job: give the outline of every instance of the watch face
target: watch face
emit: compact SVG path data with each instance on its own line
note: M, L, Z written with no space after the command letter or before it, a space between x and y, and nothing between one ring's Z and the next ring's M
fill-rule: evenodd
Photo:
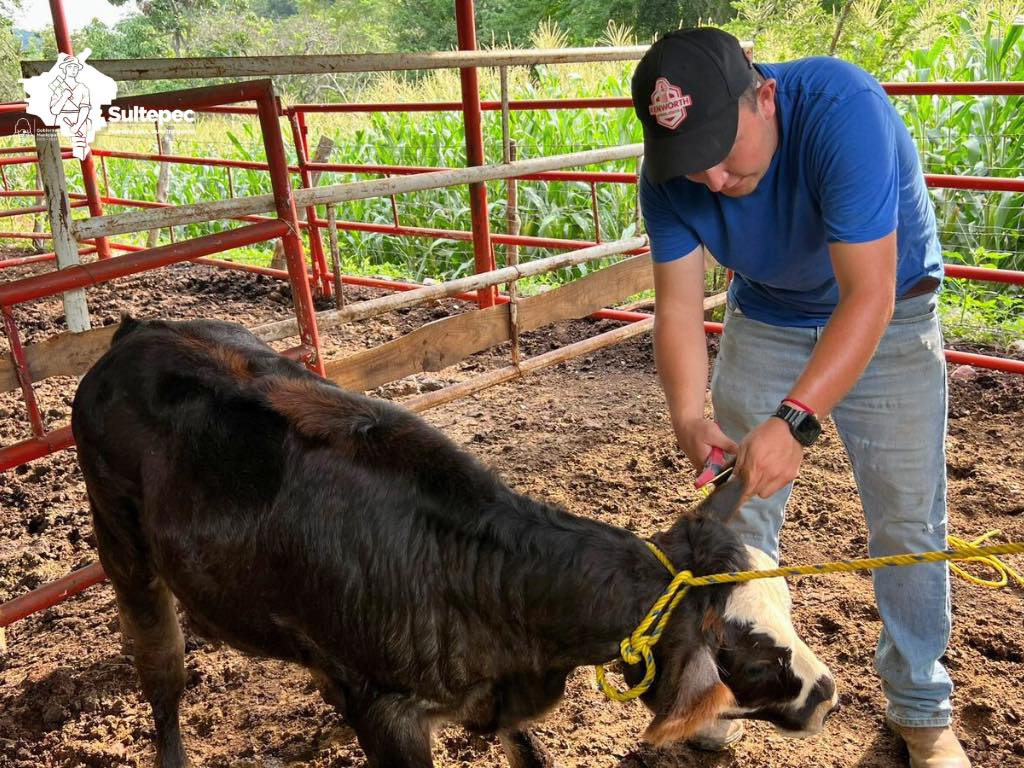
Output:
M798 435L798 439L803 445L808 446L812 444L819 437L822 430L820 424L812 414L805 414L805 416L795 428Z
M808 447L814 443L820 435L822 429L820 424L814 415L782 404L774 415L786 421L794 438L804 446Z

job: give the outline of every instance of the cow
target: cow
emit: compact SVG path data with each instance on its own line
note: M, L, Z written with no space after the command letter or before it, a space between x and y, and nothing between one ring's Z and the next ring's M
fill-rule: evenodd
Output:
M610 661L671 580L665 567L637 535L517 493L426 421L397 405L341 389L273 351L240 326L218 321L141 321L125 317L108 350L80 382L73 405L72 426L90 503L100 560L115 590L121 625L155 721L158 767L188 766L177 714L186 679L175 597L199 633L248 653L295 662L307 668L325 699L352 725L370 767L430 768L432 727L444 720L499 737L511 768L545 768L554 762L528 726L556 705L574 668ZM642 699L654 714L644 738L657 745L686 737L718 716L768 719L788 736L818 733L837 701L833 677L792 630L784 583L764 581L694 588L677 607L654 650L657 674ZM738 483L729 483L654 539L673 564L699 574L747 569L762 562L723 524L743 494ZM642 676L641 666L623 665L630 682Z

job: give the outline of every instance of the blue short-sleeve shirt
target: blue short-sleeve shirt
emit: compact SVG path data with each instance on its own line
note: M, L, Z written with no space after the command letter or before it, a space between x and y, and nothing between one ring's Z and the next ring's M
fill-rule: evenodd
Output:
M838 290L827 246L832 242L865 243L897 231L898 262L896 296L902 295L924 277L942 278L942 263L934 212L925 185L917 152L908 131L878 82L858 67L834 58L817 57L781 64L757 64L762 76L777 80L776 105L780 131L779 144L768 171L752 194L738 198L713 193L704 185L679 177L657 185L641 175L640 200L655 262L676 260L703 244L719 262L736 273L729 294L747 316L774 325L812 327L825 325L838 301Z

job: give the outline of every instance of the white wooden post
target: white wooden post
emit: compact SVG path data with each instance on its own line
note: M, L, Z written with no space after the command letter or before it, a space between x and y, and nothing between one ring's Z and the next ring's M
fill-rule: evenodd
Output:
M80 263L78 244L71 232L70 207L57 132L44 131L36 134L36 143L39 159L39 173L45 194L58 269L66 268ZM81 332L90 329L90 320L84 289L76 289L64 293L63 297L66 321L70 332Z

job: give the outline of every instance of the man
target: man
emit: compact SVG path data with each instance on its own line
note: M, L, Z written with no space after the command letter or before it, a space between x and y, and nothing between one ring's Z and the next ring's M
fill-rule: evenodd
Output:
M946 377L935 295L943 273L935 220L912 139L877 81L855 66L827 57L753 66L734 37L713 28L674 31L654 44L638 64L632 83L633 104L644 129L645 159L639 191L654 262L656 296L655 357L678 443L695 467L702 467L714 446L732 454L750 495L734 526L746 542L778 558L778 538L793 480L820 430L818 419L830 414L850 456L866 517L871 555L942 549L946 544L945 475ZM887 720L906 742L913 768L962 768L970 764L950 726L952 681L940 663L950 630L949 579L945 564L875 571L873 585L884 626L874 661L888 701ZM703 416L708 367L702 308L704 249L734 272L721 345L711 384L716 423ZM723 722L701 736L698 745L721 748L742 736L742 724Z

